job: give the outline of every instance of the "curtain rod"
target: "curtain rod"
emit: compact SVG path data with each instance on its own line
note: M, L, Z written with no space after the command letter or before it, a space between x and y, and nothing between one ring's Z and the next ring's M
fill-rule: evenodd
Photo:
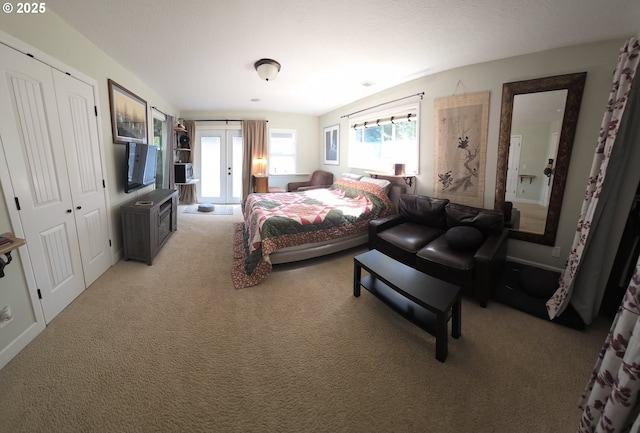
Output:
M370 107L354 112L350 113L346 115L342 115L341 118L349 117L355 114L357 114L366 111L388 104L392 103L409 98L419 96L422 100L424 96L424 92L421 92L416 94L407 96L390 101L386 102Z
M166 116L168 116L167 113L165 113L159 109L155 106L151 106L151 108Z
M207 122L211 121L216 122L226 122L227 124L230 122L242 122L245 120L241 119L198 119L193 121L198 122ZM267 119L266 122L269 122Z

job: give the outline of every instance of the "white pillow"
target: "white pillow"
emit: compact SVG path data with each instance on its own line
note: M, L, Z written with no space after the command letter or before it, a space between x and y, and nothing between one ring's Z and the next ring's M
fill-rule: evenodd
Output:
M362 175L351 173L344 173L340 176L343 178L351 180L362 180L360 179L364 176Z
M388 193L388 190L391 183L389 180L385 179L380 179L368 177L363 177L359 180L363 182L375 184L381 187L385 193Z

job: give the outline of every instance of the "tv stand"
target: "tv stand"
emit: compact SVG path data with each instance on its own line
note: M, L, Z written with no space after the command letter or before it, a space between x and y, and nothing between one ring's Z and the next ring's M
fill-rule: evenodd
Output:
M131 259L145 261L150 267L154 258L169 238L177 228L177 213L178 191L170 189L157 189L138 197L121 208L122 230L123 236L124 260Z

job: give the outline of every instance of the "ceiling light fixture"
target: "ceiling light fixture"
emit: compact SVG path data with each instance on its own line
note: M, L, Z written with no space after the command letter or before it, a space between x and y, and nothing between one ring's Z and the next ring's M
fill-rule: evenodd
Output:
M277 75L281 68L281 64L276 61L271 59L259 59L254 65L255 68L260 78L266 81L271 81L275 79Z

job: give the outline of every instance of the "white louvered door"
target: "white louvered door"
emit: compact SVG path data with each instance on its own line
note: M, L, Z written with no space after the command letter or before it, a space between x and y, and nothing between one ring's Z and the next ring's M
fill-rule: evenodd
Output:
M9 168L13 191L19 202L20 209L19 214L38 290L46 323L51 320L86 288L78 231L77 220L88 220L86 231L93 231L98 224L106 231L106 220L95 224L95 210L86 217L78 215L79 211L73 201L71 182L77 187L78 179L69 173L75 171L67 166L68 153L77 152L71 160L72 166L81 155L78 149L65 148L54 83L54 69L10 48L0 44L0 133L2 145ZM77 133L88 128L79 127L70 129ZM90 244L94 237L90 236L87 240Z

